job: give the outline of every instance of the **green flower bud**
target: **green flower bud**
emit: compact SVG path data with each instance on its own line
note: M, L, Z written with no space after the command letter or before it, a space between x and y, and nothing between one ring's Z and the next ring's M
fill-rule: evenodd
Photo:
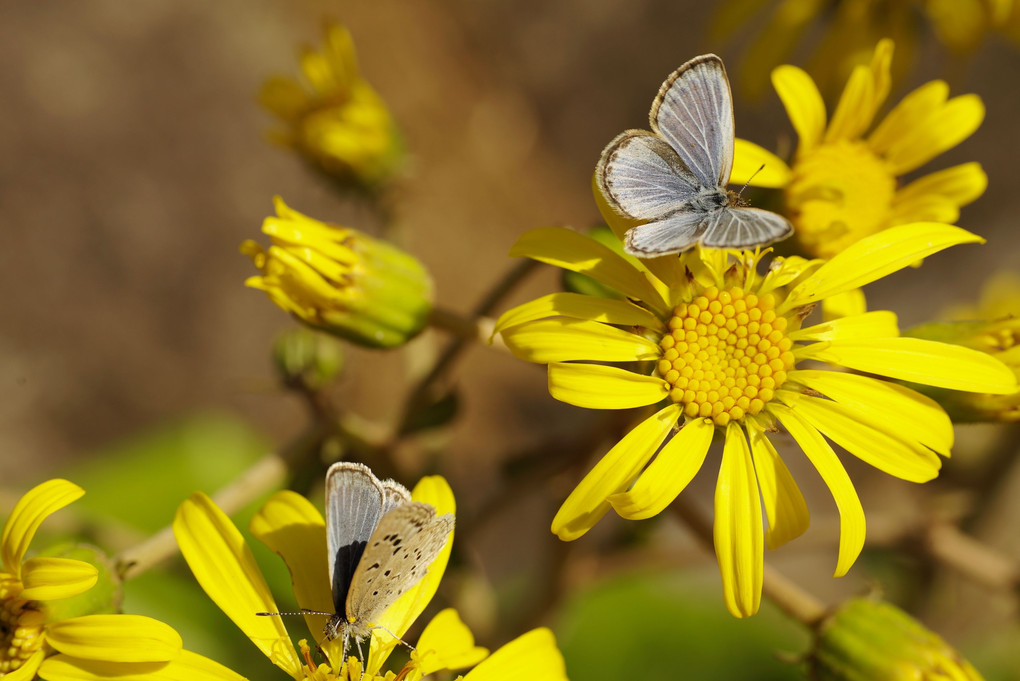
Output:
M304 327L296 327L286 331L278 336L273 347L273 358L276 368L285 384L289 386L300 386L315 390L320 389L335 379L342 372L344 365L343 346L338 340L326 334Z
M808 662L811 678L825 681L984 681L976 669L938 636L900 609L887 603L866 599L854 599L844 604L821 625Z
M277 217L267 217L261 230L272 238L273 244L266 250L254 241L245 241L239 250L251 258L263 274L247 279L246 285L265 291L272 301L307 324L360 345L376 348L390 348L402 345L419 333L427 322L432 308L432 289L430 276L418 260L389 243L372 238L353 229L326 224L290 209L279 197L274 197Z

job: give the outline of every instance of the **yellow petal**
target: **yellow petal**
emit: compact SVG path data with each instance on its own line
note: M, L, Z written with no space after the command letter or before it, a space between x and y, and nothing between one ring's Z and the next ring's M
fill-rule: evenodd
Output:
M681 405L671 404L653 416L646 419L635 427L616 444L594 467L571 493L554 518L551 529L562 540L571 541L585 534L610 508L608 497L626 490L659 448L666 435L674 426L681 413Z
M725 445L715 495L714 542L722 578L724 598L728 610L736 617L747 617L756 613L760 605L764 563L762 512L758 485L750 452L743 429L734 421L727 426Z
M502 331L504 342L514 355L527 361L543 363L577 360L608 361L638 361L658 358L661 350L656 343L642 336L601 323L563 318L556 318L520 324Z
M955 166L923 176L897 191L894 200L894 208L899 209L900 204L934 195L948 200L958 206L968 205L982 195L987 187L988 177L979 163L972 162Z
M771 549L775 549L802 534L808 529L810 518L806 503L791 474L775 448L755 421L749 420L747 426L754 466L768 523L765 536L767 546Z
M327 541L324 521L320 513L305 497L285 489L273 495L251 519L249 527L252 534L283 559L290 572L298 607L324 612L333 612L334 608L328 573ZM304 614L304 618L310 633L316 638L320 637L329 618L323 615Z
M811 77L801 69L791 65L782 65L772 71L772 83L784 105L788 116L799 137L798 154L802 154L818 144L826 125L826 112L822 97Z
M874 110L872 104L874 100L874 84L870 68L864 65L858 65L853 70L824 136L825 143L829 143L839 140L853 140L869 127Z
M181 652L182 642L180 635L170 626L152 618L135 615L114 615L90 615L52 622L47 627L47 643L60 652L76 658L122 662L165 662L174 659Z
M420 661L422 674L427 675L443 669L456 670L476 665L488 656L488 649L476 646L472 633L460 618L456 610L451 607L439 612L424 629L416 644L416 650L412 651L412 658Z
M98 571L96 567L86 562L70 559L47 557L37 557L26 560L22 567L22 582L25 589L19 594L19 598L43 601L54 600L78 595L92 588L98 580Z
M540 228L527 232L519 238L510 251L510 257L526 257L589 276L603 284L619 291L630 298L643 301L661 315L666 315L671 311L661 294L651 282L646 274L607 247L588 237L564 228Z
M893 476L913 482L926 482L936 477L941 467L941 461L935 453L915 441L911 442L895 435L877 424L869 423L862 414L845 405L832 401L781 390L777 395L822 434L865 462ZM896 414L887 414L886 420L895 422Z
M503 329L527 322L554 316L560 316L617 325L642 327L659 330L664 329L663 321L647 310L627 301L593 297L576 293L560 292L547 295L511 309L504 313L496 323L493 334L499 333Z
M899 335L896 315L888 311L876 311L867 313L835 319L788 333L788 337L796 341L823 341L832 340L894 337Z
M277 612L278 608L248 546L240 533L230 520L205 494L195 493L178 508L173 524L173 529L182 554L204 591L273 663L295 678L302 665L294 649L281 618L277 616L256 616L257 612Z
M531 681L567 681L565 663L551 631L545 628L539 628L530 631L504 645L464 676L464 681L520 681L524 679Z
M944 197L933 195L927 195L901 200L895 197L889 222L894 225L922 221L940 222L950 224L954 224L959 220L960 212L958 204Z
M886 422L891 429L932 449L943 456L949 456L954 439L954 429L948 416L934 400L904 386L851 373L822 370L797 370L789 372L789 380L794 381L852 408L871 424Z
M622 409L644 406L655 403L666 397L669 386L662 378L637 374L631 371L615 367L591 364L561 363L551 363L548 368L549 393L558 400L577 406L596 409Z
M373 630L366 672L374 674L379 670L394 647L400 644L389 632L401 638L433 598L443 577L452 549L454 532L451 532L446 544L429 567L425 576L391 605L376 622L382 628ZM429 504L435 507L437 515L456 514L456 503L452 490L444 477L436 475L423 477L412 491L412 500Z
M983 121L985 110L983 103L977 95L963 95L950 100L944 105L923 119L916 122L908 134L894 141L885 153L886 159L894 175L901 175L916 169L936 156L957 145L975 132Z
M5 523L0 541L0 553L3 561L4 571L16 578L20 577L21 563L35 533L45 518L54 512L78 499L85 493L83 489L64 479L53 479L34 487L19 500Z
M899 139L908 134L917 121L925 117L931 112L943 106L948 96L949 88L945 81L937 80L926 83L905 96L890 112L869 136L868 144L877 154L884 154Z
M962 391L997 394L1009 394L1017 390L1016 378L1009 367L993 357L982 352L961 346L920 339L903 337L899 338L873 339L858 343L847 341L811 345L800 349L797 354L799 359L813 359L905 381Z
M984 239L960 228L945 224L924 222L893 227L855 242L820 267L809 277L793 288L781 307L782 311L819 301L829 296L862 286L908 266L927 256L952 246L965 243L983 243Z
M861 289L855 288L831 296L822 301L823 320L828 321L863 314L867 311L866 297Z
M834 576L843 576L853 564L863 548L866 530L865 515L858 496L845 469L830 446L816 429L794 410L774 402L769 405L770 411L777 415L782 424L796 441L819 473L833 496L841 518L839 555Z
M148 662L127 663L103 660L84 660L65 655L56 655L46 659L39 671L40 677L48 681L102 681L112 679L119 681L245 681L244 677L222 665L190 651L181 650L179 655L169 662L160 663Z
M895 42L889 38L883 38L877 45L870 66L874 87L874 98L871 104L871 110L868 116L870 122L887 97L892 84L891 67Z
M729 184L749 184L753 186L771 188L783 188L792 180L792 172L788 165L776 155L760 146L744 139L736 138L734 142L734 159L733 166L729 180Z
M647 468L628 491L610 496L608 500L619 515L629 519L644 519L656 515L665 509L687 486L704 463L715 429L711 420L698 418L690 421L666 444Z

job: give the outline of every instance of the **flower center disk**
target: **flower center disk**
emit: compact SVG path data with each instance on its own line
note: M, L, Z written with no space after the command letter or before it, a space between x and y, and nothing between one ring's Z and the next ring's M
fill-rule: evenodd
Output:
M0 677L19 669L44 643L43 628L46 616L35 607L37 603L16 597L21 590L21 583L0 576Z
M776 300L770 293L760 297L737 288L722 290L712 287L690 302L678 304L668 324L669 332L659 341L664 353L657 366L658 373L670 386L669 399L683 405L686 416L711 418L720 427L731 421L759 413L787 378L787 373L793 366L792 341L784 335L789 321L775 313Z

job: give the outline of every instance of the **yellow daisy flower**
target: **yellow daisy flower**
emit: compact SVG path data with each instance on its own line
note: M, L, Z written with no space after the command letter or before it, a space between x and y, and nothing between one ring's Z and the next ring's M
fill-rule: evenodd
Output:
M794 66L780 66L772 72L772 82L800 139L791 166L764 149L745 140L737 140L731 183L750 181L752 185L784 188L784 213L794 223L797 242L810 255L827 259L862 238L892 226L922 221L953 223L959 218L959 209L979 197L987 187L987 178L979 163L968 163L935 172L901 187L900 178L966 139L981 125L985 108L977 95L964 95L948 99L948 85L942 81L931 81L906 96L881 122L874 126L875 116L889 93L893 43L883 39L876 48L869 66L855 67L831 120L827 118L821 94L808 74ZM762 163L766 168L751 180Z
M902 77L917 55L919 41L924 40L919 29L926 20L938 39L952 51L961 54L974 51L992 31L1010 34L1017 26L1018 3L1014 0L777 0L733 0L721 4L710 29L709 42L714 44L727 39L751 23L760 27L745 54L739 70L741 88L751 96L761 95L770 70L790 57L804 42L804 37L822 31L809 60L821 87L827 92L850 73L855 66L865 62L872 46L882 37L890 37L906 49L895 79Z
M432 290L431 279L422 264L412 256L384 241L374 239L356 230L325 223L290 209L278 195L273 198L277 216L264 219L262 231L271 237L272 245L266 250L255 241L247 240L241 244L240 251L251 258L262 274L248 278L246 285L263 291L278 306L312 327L334 334L352 342L369 347L388 348L401 345L421 331L427 322L431 311Z
M50 616L51 602L83 594L97 584L98 572L94 566L80 560L52 557L25 558L29 545L42 522L51 514L81 497L85 493L80 487L62 479L53 479L36 486L19 500L5 523L0 541L3 569L0 573L0 677L5 681L28 681L39 677L48 681L84 681L129 675L133 678L182 678L239 680L239 676L213 662L182 649L181 637L168 625L148 617L119 614L95 614L59 619Z
M316 167L341 181L367 189L374 188L397 172L403 159L403 146L398 129L387 106L371 86L360 75L352 38L345 27L329 24L321 51L307 49L301 54L300 65L305 84L281 77L272 78L265 83L260 94L260 102L281 120L283 127L272 134L273 140L298 151Z
M834 496L842 521L836 576L846 573L864 545L865 518L857 493L827 439L887 473L917 483L935 478L953 442L952 424L935 402L900 385L868 376L807 366L822 363L884 377L962 390L1001 393L1016 390L1016 379L1002 363L972 349L899 336L895 315L881 310L802 327L803 320L818 302L880 278L947 247L982 239L956 227L931 222L895 227L851 245L828 262L776 258L767 274L756 272L762 253L696 250L675 258L640 261L623 257L596 241L563 228L538 229L521 236L510 255L524 256L586 275L626 295L625 300L556 292L508 311L497 321L496 330L516 357L547 365L551 396L579 407L619 409L661 404L603 457L564 502L553 520L552 531L565 541L583 536L611 508L627 519L651 518L667 507L701 468L715 432L726 435L715 499L715 541L727 607L735 616L751 616L759 607L763 565L762 505L768 521L765 540L772 549L803 533L809 521L804 499L767 435L781 427L791 434L817 469Z
M906 335L963 345L988 354L1009 366L1020 381L1020 276L1012 272L1003 272L988 281L977 304L954 306L941 316L947 321L927 323L909 330ZM1020 421L1020 391L1002 395L963 393L941 390L926 389L925 393L938 401L952 417L955 422L980 421Z
M442 610L425 628L407 664L397 672L382 670L386 660L404 634L434 596L452 550L452 537L421 580L385 611L372 634L366 661L353 656L342 661L342 639L319 642L327 660L316 665L307 642L299 641L300 656L293 646L282 617L257 616L257 612L275 612L279 610L245 540L229 518L205 495L198 492L180 506L172 526L184 557L205 592L275 665L296 680L417 681L438 671L479 665L464 678L474 681L494 681L504 678L490 660L504 660L499 669L521 664L535 670L527 678L565 680L562 658L547 630L534 630L489 656L486 649L475 646L472 634L453 609ZM291 573L296 601L304 609L331 612L333 603L328 576L325 521L308 499L287 490L272 497L251 520L250 532L283 558ZM456 511L450 486L439 475L423 478L412 492L412 499L433 505L439 515ZM329 617L307 612L304 620L315 640L321 639Z

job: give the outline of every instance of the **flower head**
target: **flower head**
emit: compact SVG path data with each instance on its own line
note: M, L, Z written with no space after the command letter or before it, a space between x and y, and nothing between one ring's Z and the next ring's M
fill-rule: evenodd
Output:
M553 520L552 529L564 541L581 537L611 508L625 518L648 518L664 510L702 467L716 431L726 438L716 492L715 540L727 606L734 615L748 616L758 609L763 567L762 505L769 524L764 538L772 549L801 534L809 523L805 502L769 436L784 428L810 459L833 494L843 522L836 575L845 574L862 548L865 530L864 512L851 482L827 438L863 460L897 477L920 483L936 476L954 438L948 417L933 401L900 385L868 376L804 366L809 360L879 376L971 391L1006 392L1015 391L1016 379L1000 362L967 348L899 336L894 314L874 311L804 327L804 320L816 303L879 278L946 247L981 240L959 228L932 222L896 227L856 243L828 262L778 258L766 274L757 272L761 253L698 250L679 257L640 262L624 258L593 240L564 229L540 229L525 234L510 252L586 274L628 296L623 300L557 292L507 311L495 326L512 352L524 360L548 364L550 394L576 406L607 409L660 405L611 449L568 497Z
M744 140L737 141L732 182L746 181L763 163L766 169L750 182L755 185L784 188L784 212L794 222L796 239L805 251L815 257L832 257L850 244L889 227L919 221L956 222L960 207L977 199L986 189L987 178L979 163L967 163L929 174L902 187L900 178L968 138L982 122L985 108L977 95L964 95L948 99L948 85L942 81L931 81L906 96L879 124L874 124L876 115L889 93L893 43L885 39L877 45L870 64L856 67L829 122L820 92L808 74L795 66L781 66L773 71L772 81L800 138L790 167L772 153Z
M399 641L436 592L452 548L452 537L422 579L393 603L374 624L366 659L350 656L344 660L341 638L320 641L326 660L317 664L306 641L299 642L300 654L294 649L282 618L258 616L258 612L275 612L279 610L245 540L229 518L206 496L198 492L180 506L172 526L184 557L205 592L275 665L295 679L321 681L390 681L394 679L416 681L437 671L475 666L489 655L486 649L475 646L473 636L453 609L441 610L425 628L408 662L399 672L383 671L386 660ZM282 557L290 570L296 599L301 608L330 613L333 601L328 577L325 520L309 501L290 491L274 494L253 518L249 529L257 538ZM443 477L424 477L412 491L412 499L433 505L439 515L456 511L452 492ZM546 677L553 681L563 680L562 660L554 644L541 646L539 657L545 667L554 669L558 659L560 675ZM329 616L308 612L303 616L315 641L321 638ZM486 681L485 661L465 677L474 681Z
M248 278L246 285L264 291L275 304L311 326L367 347L388 348L401 345L421 331L431 311L432 286L429 275L419 261L396 247L352 229L323 223L289 208L280 197L274 197L277 216L264 219L262 231L271 237L272 244L267 250L252 240L243 242L240 251L251 258L263 274Z
M1013 273L1001 273L987 283L977 304L952 308L941 316L946 320L923 324L905 332L910 336L955 343L986 353L1007 365L1020 381L1020 277ZM974 421L1020 421L1020 391L1005 395L964 393L928 388L923 391L938 401L957 422Z
M946 679L961 681L983 681L983 677L969 662L943 640L900 609L890 604L870 599L853 599L844 604L820 625L813 650L808 657L808 664L812 678L822 681L851 681L864 678L888 681L940 681Z
M809 61L822 87L827 93L847 76L856 65L866 61L871 47L882 37L891 37L907 49L896 76L904 75L918 52L917 46L924 37L920 29L927 21L938 40L950 50L959 54L974 51L991 32L1000 31L1009 35L1016 32L1020 16L1016 0L778 0L766 17L760 14L762 0L752 0L741 2L725 2L715 18L709 41L714 43L733 35L752 21L760 27L745 54L741 69L743 90L754 96L762 94L769 71L804 45L805 37L821 33Z
M99 571L91 564L75 559L55 557L24 557L40 524L51 514L81 497L85 492L79 487L63 479L53 479L36 486L19 500L4 525L0 548L3 564L0 573L0 676L6 681L27 681L39 677L48 681L85 680L131 675L135 678L171 678L184 672L203 672L210 678L239 681L240 677L215 663L183 649L180 636L168 625L148 617L120 614L84 614L73 617L59 617L53 607L54 602L84 594L97 583Z
M284 126L273 134L275 140L298 151L323 171L354 186L372 190L398 170L403 159L403 146L398 129L386 105L375 91L360 75L351 36L345 27L330 24L326 30L325 41L319 52L307 48L301 56L301 70L306 82L302 84L286 78L276 77L266 82L260 94L260 102L281 120Z

